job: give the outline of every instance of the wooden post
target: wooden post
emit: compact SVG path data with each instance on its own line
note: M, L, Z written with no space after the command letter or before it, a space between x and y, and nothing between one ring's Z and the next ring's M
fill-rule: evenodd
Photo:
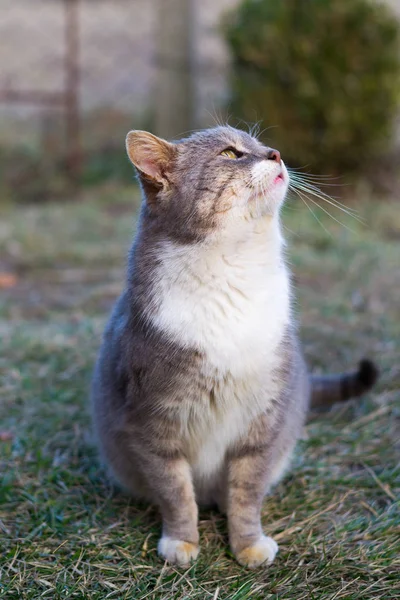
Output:
M179 137L190 130L193 126L194 114L193 105L194 101L193 70L194 55L193 44L193 0L158 0L158 11L157 15L158 27L158 50L156 58L157 72L157 77L155 93L155 128L158 135L167 138Z
M65 99L66 121L66 131L68 162L68 170L72 185L77 188L81 172L81 153L79 92L80 80L79 57L79 0L64 0L65 12L65 42L66 46L65 59Z

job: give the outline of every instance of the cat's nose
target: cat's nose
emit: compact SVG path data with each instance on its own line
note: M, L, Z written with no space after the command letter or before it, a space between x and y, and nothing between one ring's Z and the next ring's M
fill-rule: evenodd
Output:
M267 159L270 160L277 162L279 164L281 164L281 156L279 151L271 148L270 150L269 148L267 155Z

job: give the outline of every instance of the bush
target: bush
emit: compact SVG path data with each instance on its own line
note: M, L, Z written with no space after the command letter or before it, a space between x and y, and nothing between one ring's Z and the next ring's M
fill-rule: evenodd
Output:
M231 107L236 115L248 121L262 120L265 126L276 126L263 134L270 145L276 145L291 164L299 166L309 165L311 171L331 173L361 172L385 151L392 139L394 117L399 112L400 71L399 25L387 7L379 3L365 0L289 0L275 2L271 0L245 0L231 17L226 28L227 39L233 55L232 98Z

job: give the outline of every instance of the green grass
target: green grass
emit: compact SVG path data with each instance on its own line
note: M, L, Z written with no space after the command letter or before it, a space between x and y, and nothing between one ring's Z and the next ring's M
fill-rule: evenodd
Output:
M311 419L296 455L292 471L265 502L263 514L264 529L279 541L280 551L272 567L251 572L239 567L228 550L226 522L218 513L202 512L200 521L202 555L188 570L165 566L155 553L160 524L156 509L135 505L129 498L112 489L98 463L92 441L87 407L89 380L106 315L123 282L124 263L138 205L137 192L133 188L104 190L98 198L88 196L75 203L3 209L0 219L0 271L10 271L17 276L16 286L1 290L0 313L1 358L0 409L0 598L68 598L259 600L264 599L394 599L400 597L400 466L400 415L399 392L400 303L396 299L400 285L400 222L397 205L370 200L358 207L368 226L345 220L354 233L319 214L329 236L302 204L291 202L283 217L290 243L288 254L295 276L302 337L308 362L314 370L334 371L347 368L365 354L378 361L382 379L371 395Z

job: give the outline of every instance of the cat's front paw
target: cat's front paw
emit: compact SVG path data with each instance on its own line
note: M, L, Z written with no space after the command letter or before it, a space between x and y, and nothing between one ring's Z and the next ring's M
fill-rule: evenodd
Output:
M188 565L191 561L196 559L199 553L199 545L188 542L167 537L163 537L159 540L158 547L158 554L171 563L183 566Z
M236 556L238 562L242 565L249 568L255 568L261 565L272 563L278 551L278 545L272 538L262 535L256 543L240 551Z

